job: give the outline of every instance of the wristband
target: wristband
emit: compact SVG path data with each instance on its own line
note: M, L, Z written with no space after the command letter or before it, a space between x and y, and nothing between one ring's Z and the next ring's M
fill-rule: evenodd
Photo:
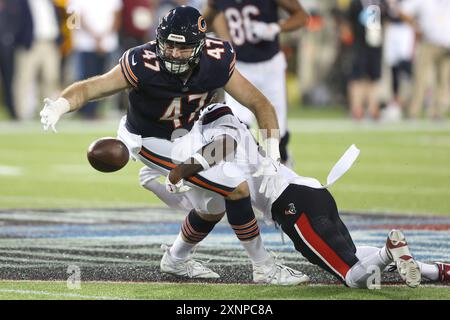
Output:
M54 107L54 111L55 111L60 115L62 115L70 111L70 105L67 99L60 97L55 101L53 105Z

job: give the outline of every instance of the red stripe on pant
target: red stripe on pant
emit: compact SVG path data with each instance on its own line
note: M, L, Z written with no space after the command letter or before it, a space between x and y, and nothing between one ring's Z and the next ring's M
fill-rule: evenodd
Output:
M324 240L314 231L306 214L302 213L300 217L296 222L296 226L297 226L302 238L311 249L313 248L318 257L322 260L335 272L345 281L346 274L350 270L350 266L344 262Z

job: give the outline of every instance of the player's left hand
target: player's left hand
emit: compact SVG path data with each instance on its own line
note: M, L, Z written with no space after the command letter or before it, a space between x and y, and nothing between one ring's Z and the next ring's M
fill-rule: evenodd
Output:
M166 189L169 193L181 193L189 191L192 188L188 187L190 186L184 185L184 180L182 179L175 184L170 181L169 176L167 176L165 181Z
M43 129L46 131L51 127L54 132L57 133L55 126L58 121L62 115L66 113L70 110L70 106L68 101L63 98L59 98L58 100L54 101L48 98L44 99L44 107L40 113L41 121L42 126L43 124Z
M277 176L280 165L278 161L274 161L269 158L265 158L262 162L260 167L253 175L253 177L257 177L264 176L259 189L259 193L263 193L266 197L270 197L276 190L277 183Z
M271 41L275 40L276 36L280 33L281 29L280 25L277 23L266 23L258 21L253 21L252 24L252 30L258 39L267 41Z

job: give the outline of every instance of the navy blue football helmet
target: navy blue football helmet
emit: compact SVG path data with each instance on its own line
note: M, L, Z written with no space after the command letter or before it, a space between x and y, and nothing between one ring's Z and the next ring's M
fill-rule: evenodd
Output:
M169 72L175 74L182 74L194 68L199 63L202 50L205 44L206 30L207 29L205 20L198 10L192 7L186 6L179 6L169 11L162 19L156 31L157 38L157 55L165 69ZM188 57L180 58L176 58L166 55L166 49L175 47L182 49L192 49L192 54Z

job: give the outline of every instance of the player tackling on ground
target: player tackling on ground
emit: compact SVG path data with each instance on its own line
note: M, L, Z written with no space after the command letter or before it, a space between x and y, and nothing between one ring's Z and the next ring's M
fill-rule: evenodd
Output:
M182 142L186 149L191 148L192 156L171 171L166 182L169 191L177 191L172 186L201 171L221 168L223 175L229 174L230 161L238 167L248 180L253 205L264 213L265 218L276 221L293 242L297 250L309 261L329 272L346 285L352 288L366 288L372 284L369 279L376 269L381 273L388 265L394 262L401 277L409 287L416 287L420 284L422 276L433 281L450 282L450 264L440 263L428 264L415 261L409 249L403 233L398 230L393 230L389 233L385 246L381 248L363 246L356 247L347 228L341 220L333 196L316 179L301 177L282 164L272 176L261 176L258 171L263 166L273 161L262 155L259 147L246 127L233 115L229 107L222 104L215 104L206 108L199 120L188 135L184 136ZM329 176L331 180L327 186L333 183L348 170L360 152L353 146L335 166ZM164 201L170 206L174 206L184 198L184 192L167 196ZM199 148L188 142L202 140L203 146Z
M149 167L141 170L141 181L149 182L162 174L168 174L173 153L173 140L187 133L198 117L200 110L214 100L217 89L222 88L254 113L261 128L267 130L265 143L268 154L277 162L280 158L277 116L271 103L235 69L235 52L227 41L206 37L206 22L197 10L191 7L182 6L169 11L158 26L156 40L128 50L123 55L119 64L106 74L73 84L64 90L60 98L55 101L47 99L40 115L45 130L52 128L55 132L55 126L60 117L67 112L78 110L89 101L105 97L124 90L129 90L129 110L119 125L118 138L126 144L132 157L140 160ZM166 251L161 269L165 272L192 278L215 278L220 277L214 272L189 258L189 251L210 232L226 212L229 221L253 263L255 281L264 283L297 284L306 280L306 276L289 268L277 264L264 248L255 217L251 208L248 187L243 177L227 177L210 170L190 179L190 184L197 186L188 194L193 210L187 215L185 232L180 235L174 246Z

